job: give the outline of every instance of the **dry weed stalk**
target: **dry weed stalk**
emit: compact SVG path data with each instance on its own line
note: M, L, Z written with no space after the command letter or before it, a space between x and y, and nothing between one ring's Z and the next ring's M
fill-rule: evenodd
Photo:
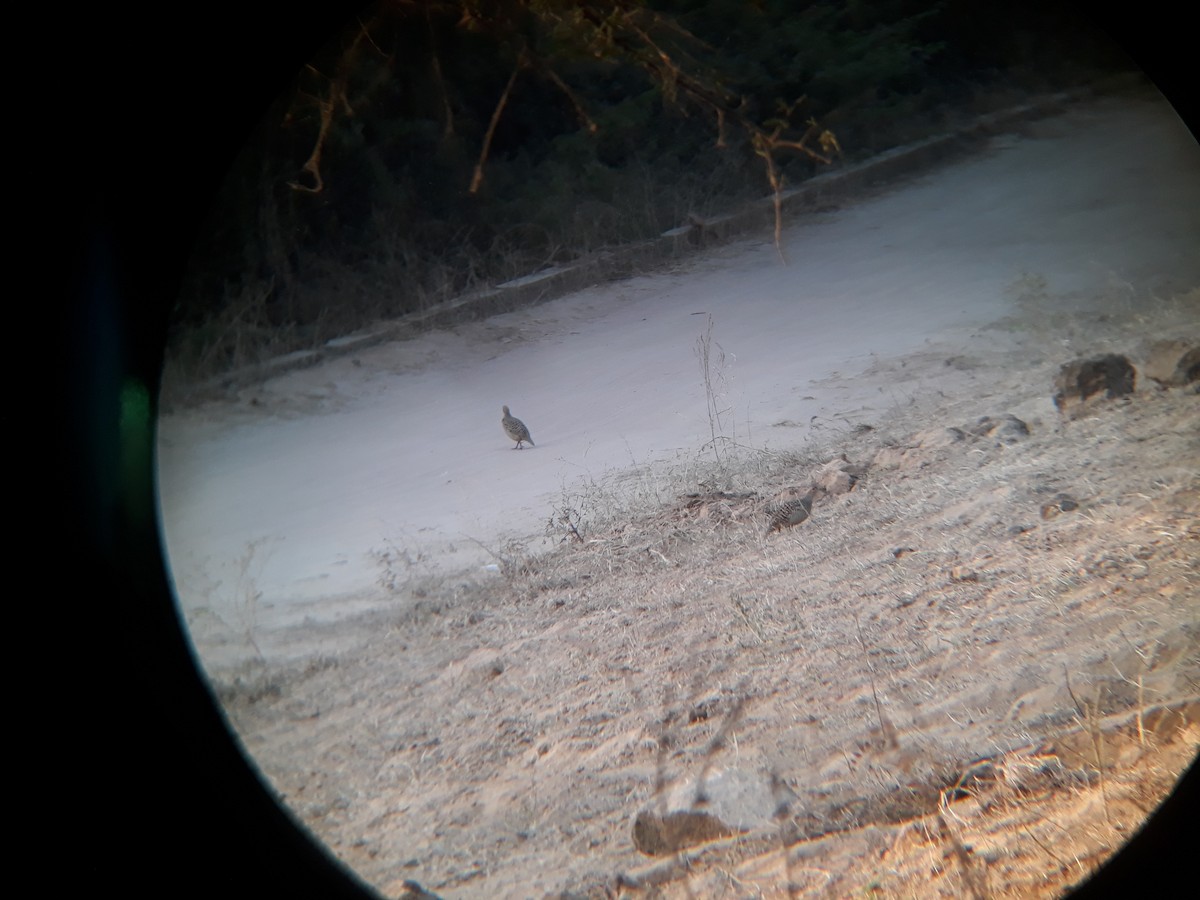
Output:
M702 378L705 389L707 411L710 428L710 441L706 446L711 447L715 461L719 467L724 461L721 452L726 442L732 439L726 437L722 417L731 410L719 407L726 388L726 357L723 348L713 341L713 318L708 314L705 330L697 340L696 351L699 360ZM713 350L714 344L716 348L716 355L714 360Z
M754 634L757 638L760 644L766 644L767 640L761 628L755 623L751 619L742 596L736 592L731 595L731 600L735 608L746 625Z
M260 572L267 559L259 553L268 540L265 536L248 542L244 552L237 560L237 579L233 591L233 607L244 638L254 651L260 662L265 665L266 659L257 642L255 635L258 623L258 603L263 593L257 586L257 577L251 570L257 560L257 571Z
M973 865L969 852L957 833L948 822L949 803L945 792L943 792L939 801L939 810L936 820L938 824L940 837L949 845L961 871L963 881L967 891L973 900L986 900L988 893Z
M563 536L559 540L560 544L572 541L581 544L586 543L581 531L583 520L580 511L565 501L552 514L545 529L548 537L557 532L556 526L560 526L565 529Z
M725 746L727 741L741 720L746 702L746 696L740 693L723 719L716 733L703 751L701 769L697 776L697 799L700 799L704 783L715 762L717 755Z
M501 573L509 577L530 573L530 563L528 558L524 556L525 546L516 541L510 541L506 546L508 554L493 549L477 539L469 535L464 535L466 539L477 545L497 561Z
M1100 726L1099 706L1101 689L1097 688L1096 700L1090 704L1081 704L1070 684L1069 671L1064 669L1067 690L1081 719L1081 723L1087 728L1092 744L1105 820L1109 827L1113 828L1110 812L1103 755L1103 737Z
M1143 749L1146 745L1146 738L1144 724L1145 697L1144 678L1145 673L1150 670L1150 663L1145 652L1131 641L1119 627L1117 631L1120 636L1141 661L1142 670L1139 674L1136 682L1137 690L1137 705L1136 722L1139 744ZM1134 684L1120 670L1113 661L1113 666L1120 678L1127 683Z
M868 652L857 615L853 615L858 640L866 664L875 707L882 735L888 748L894 750L899 749L899 743L897 730L894 724L884 713L877 693L874 667Z

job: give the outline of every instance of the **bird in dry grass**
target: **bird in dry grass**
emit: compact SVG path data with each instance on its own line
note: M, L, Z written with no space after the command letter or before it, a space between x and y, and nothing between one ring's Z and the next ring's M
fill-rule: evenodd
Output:
M515 449L522 449L522 443L527 443L531 446L535 446L528 429L524 423L511 415L509 409L506 405L502 407L503 412L502 425L505 432L509 439L516 441Z
M811 490L802 497L787 500L777 505L770 514L770 521L766 534L770 534L788 527L792 527L805 521L809 517L815 492Z

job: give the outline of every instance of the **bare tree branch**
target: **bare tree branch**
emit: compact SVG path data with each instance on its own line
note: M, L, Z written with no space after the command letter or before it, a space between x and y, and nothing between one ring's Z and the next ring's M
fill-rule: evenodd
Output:
M526 64L526 58L523 51L518 57L508 81L494 110L482 144L480 156L476 164L469 189L469 193L473 195L477 193L483 182L483 169L486 162L497 125L510 96L518 75Z
M288 186L295 190L317 194L322 191L324 185L320 170L321 155L332 123L335 98L331 96L317 99L320 122L318 133L312 150L308 159L302 167L301 171L309 173L313 181L313 185L306 185L296 181L289 181ZM330 94L333 94L334 88L331 84Z
M554 69L547 66L539 69L566 95L574 107L577 117L591 134L598 132L599 127L590 117L578 97L563 80Z
M444 119L443 139L448 140L453 137L455 130L454 112L451 106L435 38L430 10L430 5L425 5L424 10L429 39L433 72L439 91L443 109Z
M444 8L460 7L459 28L508 32L515 41L523 41L524 28L532 23L565 29L585 52L599 59L624 60L644 70L658 86L666 102L693 104L715 116L717 148L726 149L731 123L748 134L754 153L763 159L774 201L775 241L781 260L786 261L782 248L782 202L784 179L779 164L780 152L797 152L825 165L842 152L835 136L810 117L807 130L798 138L784 135L792 130L791 118L805 97L783 108L779 116L761 123L752 119L746 101L727 88L719 75L691 53L698 48L713 50L676 21L628 0L585 0L577 4L539 6L522 3L492 16L487 7L460 0ZM498 124L507 107L520 71L531 67L554 84L571 103L582 126L592 135L600 130L583 103L550 62L534 58L523 42L512 72L496 104L482 142L468 190L471 195L480 191ZM364 25L338 63L338 72L323 97L316 99L320 123L313 150L302 169L312 180L311 186L291 182L291 188L318 194L322 190L321 155L337 112L353 115L346 92L351 59L363 37L370 38ZM443 113L443 140L455 135L455 121L445 77L435 44L431 4L422 5L432 55L431 63Z
M293 190L316 194L323 190L324 184L320 166L323 151L338 106L347 117L354 115L347 96L347 84L352 67L351 62L361 41L369 36L366 26L360 22L359 31L337 64L337 73L330 83L325 96L316 99L320 123L314 146L308 159L300 169L311 176L312 184L306 185L297 181L287 182ZM314 67L309 66L310 71L320 74Z
M788 264L782 246L782 201L783 179L777 168L775 155L779 149L791 149L805 154L813 159L826 164L831 162L831 152L841 153L836 137L830 131L821 129L813 117L808 120L809 127L798 141L783 139L780 135L789 124L790 118L796 108L807 99L802 97L782 109L782 119L771 120L775 127L770 133L744 120L743 124L750 132L754 153L763 158L767 168L767 178L772 190L774 213L774 236L776 248L782 262ZM811 148L807 142L816 137L825 153L820 153Z

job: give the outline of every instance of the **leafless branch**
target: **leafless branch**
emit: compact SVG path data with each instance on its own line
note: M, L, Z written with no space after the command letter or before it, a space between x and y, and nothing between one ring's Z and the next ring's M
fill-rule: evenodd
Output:
M508 81L500 97L494 110L482 144L480 155L475 167L469 191L472 195L477 193L483 182L483 169L486 163L495 131L504 109L507 104L518 75L526 65L525 53L520 53Z
M451 106L435 38L430 12L430 8L427 4L424 9L429 41L434 78L439 91L443 109L444 119L443 139L450 139L455 133L453 110Z
M577 118L585 126L589 133L594 134L599 130L599 126L591 119L579 98L555 71L549 67L545 67L540 70L558 87L571 102L575 110Z
M309 174L313 182L310 186L293 180L287 184L294 190L316 194L323 190L324 185L321 169L322 154L338 107L347 117L354 114L347 97L347 82L352 68L351 63L359 45L365 38L370 40L367 28L360 23L359 31L338 62L336 76L331 80L324 97L316 98L320 123L314 145L309 157L300 170ZM309 66L310 71L320 74L314 67Z

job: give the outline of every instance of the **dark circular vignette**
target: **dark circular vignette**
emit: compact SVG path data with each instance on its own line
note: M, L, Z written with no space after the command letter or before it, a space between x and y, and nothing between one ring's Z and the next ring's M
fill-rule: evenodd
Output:
M63 652L79 702L55 733L64 764L52 777L64 783L70 826L54 816L58 867L73 870L90 889L107 886L127 895L370 897L371 891L278 806L238 747L190 654L169 587L155 512L153 438L166 318L200 221L236 151L274 97L321 44L351 21L359 4L323 4L318 10L274 2L247 9L220 2L186 9L174 22L161 17L115 19L103 10L77 15L68 50L78 106L58 137L75 155L67 204L69 296L54 361L64 394L54 411L63 459L61 510L70 524L72 570L82 576L62 617L75 639ZM1072 895L1084 898L1162 893L1184 877L1186 852L1195 852L1186 815L1197 808L1195 761L1173 796L1099 875ZM1188 62L1182 6L1155 1L1091 14L1150 76L1196 134L1197 89Z
M66 391L59 417L68 470L61 475L72 535L82 532L70 555L82 589L63 616L77 638L69 649L76 691L84 700L64 718L62 746L68 760L55 775L70 785L55 824L60 858L50 877L70 873L91 891L103 886L125 896L370 898L374 894L280 806L240 750L193 658L174 605L158 528L155 491L154 434L166 323L196 232L233 158L269 105L319 47L351 22L361 4L217 4L153 12L98 10L73 16L68 54L79 106L62 126L64 145L74 157L67 215L78 239L59 364Z

